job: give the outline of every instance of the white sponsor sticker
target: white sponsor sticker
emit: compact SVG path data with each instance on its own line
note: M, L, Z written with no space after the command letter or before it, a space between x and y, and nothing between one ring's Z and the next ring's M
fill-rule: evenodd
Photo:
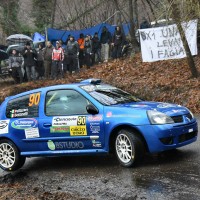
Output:
M41 137L39 135L39 129L37 128L28 128L30 129L25 129L25 133L26 139L33 138Z
M9 121L11 120L0 120L0 134L7 134L8 133Z
M60 116L56 117L53 117L52 124L52 126L76 126L77 124L77 122L78 116L64 117L66 116Z

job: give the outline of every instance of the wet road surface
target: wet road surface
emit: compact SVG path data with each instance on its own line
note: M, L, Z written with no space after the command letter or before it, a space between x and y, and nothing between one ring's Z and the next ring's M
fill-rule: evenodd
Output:
M87 199L112 199L135 200L139 199L166 200L176 199L187 200L195 200L200 199L200 138L197 142L174 151L153 155L147 155L141 163L136 168L125 168L121 167L113 156L97 157L74 157L40 158L28 158L23 168L15 172L11 173L0 171L0 199ZM200 126L200 117L198 114L197 118Z

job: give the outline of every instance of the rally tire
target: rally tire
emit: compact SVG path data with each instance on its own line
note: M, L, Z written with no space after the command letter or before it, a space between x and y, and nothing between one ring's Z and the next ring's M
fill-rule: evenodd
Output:
M144 146L142 141L132 130L124 129L123 129L118 132L118 133L115 140L115 152L118 160L121 165L125 167L132 167L143 157L144 153Z
M0 168L1 168L6 171L14 171L20 168L24 165L26 158L27 157L24 157L20 156L20 153L18 149L15 144L12 141L5 139L1 140L0 141Z

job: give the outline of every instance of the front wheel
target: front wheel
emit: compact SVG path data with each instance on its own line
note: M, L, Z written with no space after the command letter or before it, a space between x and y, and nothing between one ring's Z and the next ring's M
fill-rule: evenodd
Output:
M131 167L142 157L144 153L144 149L143 144L140 138L131 131L129 130L124 129L119 131L115 140L115 147L116 155L121 165L125 167Z
M12 142L9 140L5 139L0 141L0 166L3 170L8 171L14 171L20 168L24 165L26 158L21 156L20 155L19 151L13 142Z

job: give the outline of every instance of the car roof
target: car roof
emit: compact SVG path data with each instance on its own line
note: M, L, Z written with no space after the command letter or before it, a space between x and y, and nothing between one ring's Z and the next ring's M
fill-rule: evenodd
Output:
M50 86L39 88L31 90L24 92L11 96L7 97L6 99L7 101L12 99L15 98L29 94L33 93L37 93L38 92L52 90L63 89L70 88L68 89L77 88L84 85L95 85L93 84L98 83L98 84L102 81L99 79L88 79L77 83L67 84L62 84Z

